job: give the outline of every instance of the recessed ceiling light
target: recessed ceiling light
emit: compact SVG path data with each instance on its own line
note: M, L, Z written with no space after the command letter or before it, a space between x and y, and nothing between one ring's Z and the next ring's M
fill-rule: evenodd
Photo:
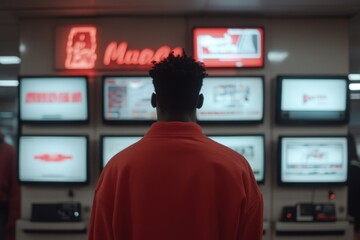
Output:
M15 56L0 56L0 64L18 64L22 61L21 60L19 57Z
M360 74L349 74L348 76L349 80L353 81L360 80Z
M19 85L19 81L17 80L0 80L0 87L17 87Z
M359 91L360 89L360 83L352 83L350 84L349 85L349 89L352 91Z

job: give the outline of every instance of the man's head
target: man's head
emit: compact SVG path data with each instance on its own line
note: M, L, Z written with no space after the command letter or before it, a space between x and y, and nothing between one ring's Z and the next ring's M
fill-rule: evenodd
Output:
M182 56L178 55L176 57L172 51L168 57L158 62L154 62L152 68L149 73L153 80L155 92L152 97L152 103L153 107L157 107L158 116L158 120L176 120L181 121L190 117L195 121L195 116L196 108L201 108L203 101L203 96L199 94L203 82L203 78L207 76L205 67L202 63L195 61L192 57L188 57L184 51Z

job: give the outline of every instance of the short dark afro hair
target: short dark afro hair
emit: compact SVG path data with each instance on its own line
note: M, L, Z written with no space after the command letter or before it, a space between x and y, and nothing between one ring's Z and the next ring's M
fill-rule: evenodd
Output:
M168 57L158 62L153 62L153 66L149 72L149 74L152 78L160 109L162 112L171 113L192 113L196 108L198 97L202 86L203 80L207 75L204 64L197 61L192 57L186 55L184 50L182 55L174 55L174 52L171 52Z

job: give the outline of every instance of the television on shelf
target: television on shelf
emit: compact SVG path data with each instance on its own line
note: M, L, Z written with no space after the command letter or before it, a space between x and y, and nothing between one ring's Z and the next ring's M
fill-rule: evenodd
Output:
M260 184L264 183L265 175L265 144L264 135L223 135L211 136L208 137L217 142L230 148L244 156L247 161L251 167L255 177L256 181Z
M20 182L24 184L45 184L70 185L68 184L80 185L87 184L89 176L88 171L88 137L84 135L45 135L21 135L18 140L18 177Z
M347 136L280 136L278 144L278 181L280 185L343 185L347 184L348 178L349 157L348 150L348 141Z
M197 109L197 120L201 123L225 123L223 122L232 123L259 123L263 122L264 114L264 81L263 77L253 76L246 77L246 76L223 76L219 77L206 77L203 81L201 92L204 96L204 101L203 106L199 109Z
M207 68L245 68L264 67L264 32L263 28L257 27L243 27L239 28L225 27L195 27L193 30L193 55L195 59L204 63Z
M101 136L101 164L100 169L103 169L106 165L111 159L114 156L119 152L139 141L142 137L143 136L120 136L108 135L105 135Z
M154 90L151 77L147 76L105 76L103 79L103 120L107 123L117 122L140 123L150 123L156 121L157 117L156 112L156 108L151 107L151 96Z
M277 79L277 87L276 120L278 124L294 124L298 125L307 124L346 124L349 119L349 95L348 80L347 76L279 76Z
M39 77L33 76L21 76L19 79L19 121L26 123L55 123L59 124L64 123L83 123L88 122L89 116L88 91L88 78L85 76L43 76Z

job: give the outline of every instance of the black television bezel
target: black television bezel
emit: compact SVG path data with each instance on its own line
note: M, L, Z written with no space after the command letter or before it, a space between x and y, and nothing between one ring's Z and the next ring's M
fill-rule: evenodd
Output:
M24 75L18 77L19 84L18 91L18 122L21 124L26 124L41 125L45 124L48 125L60 125L85 124L89 123L90 116L89 87L89 77L85 75L76 75L54 76L40 76L32 75L30 76ZM86 88L85 90L87 95L86 102L86 108L87 114L86 119L82 120L58 120L60 119L54 120L22 120L21 111L21 89L22 81L27 81L23 79L55 79L57 78L69 78L69 80L72 78L83 78L86 82Z
M265 28L262 26L232 26L234 25L226 26L205 26L199 25L201 26L194 26L192 27L191 38L192 36L191 41L192 53L196 61L200 60L195 58L196 54L195 53L195 43L194 38L195 34L194 33L196 29L218 29L222 28L245 29L262 29L262 33L263 33L261 45L262 49L261 53L263 61L262 62L261 66L250 66L244 67L224 66L204 66L208 69L263 69L265 66Z
M145 77L150 79L150 81L152 81L151 77L147 75L104 75L102 76L101 85L101 91L102 91L101 95L102 99L101 104L102 102L101 110L102 120L104 124L113 125L123 124L138 125L150 125L155 122L157 121L157 119L151 120L146 120L142 119L136 120L137 119L128 120L116 119L112 120L106 119L105 112L105 80L108 78L137 78L141 77L141 78ZM149 102L150 108L151 106L151 102Z
M90 164L89 157L89 139L88 135L71 135L69 134L65 135L61 135L29 134L18 135L17 142L18 146L17 151L17 164L18 168L17 173L17 178L18 182L22 185L44 186L59 186L63 187L76 186L85 186L89 184L90 179L89 164ZM82 182L76 182L70 181L72 182L64 181L25 181L20 179L20 138L22 137L81 137L86 139L86 180Z
M346 75L340 76L342 75L332 75L334 76L328 75L329 76L323 75L281 75L277 76L276 87L276 123L280 125L344 125L349 122L350 102L350 92L348 87L346 89L346 108L344 112L344 119L340 120L313 119L300 118L296 119L286 119L282 118L281 100L282 96L282 83L284 79L289 80L296 80L300 79L309 80L318 80L322 81L333 80L345 80L348 86L349 83L348 77ZM317 111L303 111L306 112L319 112Z
M265 184L266 172L267 166L266 147L265 134L208 134L210 135L205 135L210 138L213 137L261 137L263 142L263 151L264 155L263 162L264 169L263 173L263 179L261 180L257 180L255 179L258 185L263 185ZM214 139L213 141L215 141ZM221 144L220 142L219 144ZM226 146L225 144L224 146Z
M325 135L327 136L321 135L281 135L278 137L277 156L277 181L279 186L299 186L297 187L306 186L317 186L322 187L341 186L345 186L348 184L349 178L350 156L349 153L348 135ZM343 138L347 140L347 163L348 161L347 168L346 181L342 182L286 182L282 181L281 172L282 174L282 169L281 165L282 161L282 157L281 153L282 147L282 139L284 139L285 138L322 138L326 139L327 138Z
M133 137L137 137L141 138L138 140L140 140L145 136L143 135L139 135L133 134L135 135L117 135L103 134L105 135L100 135L100 152L99 150L100 156L100 168L99 168L101 173L103 169L104 169L106 165L104 167L103 161L104 161L103 157L104 149L104 139L109 137L112 138L122 138Z
M263 97L262 106L262 118L258 120L199 120L197 119L197 122L202 125L221 125L225 124L238 125L242 125L261 124L264 122L265 108L265 83L264 76L260 75L256 75L250 76L251 75L237 76L227 76L224 75L220 76L211 76L204 78L203 82L203 86L207 79L221 78L232 79L237 79L241 81L242 79L251 78L259 78L261 79L262 87L262 93ZM204 94L204 101L206 101L206 97ZM201 89L199 93L202 93ZM198 109L197 112L199 111ZM196 116L197 117L197 113Z

